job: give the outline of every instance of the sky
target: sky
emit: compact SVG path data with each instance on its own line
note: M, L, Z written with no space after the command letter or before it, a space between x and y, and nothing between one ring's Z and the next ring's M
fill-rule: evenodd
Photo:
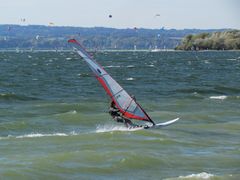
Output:
M49 25L50 22L57 26L95 27L131 28L143 28L158 29L163 27L167 29L189 29L193 28L202 29L212 29L229 28L240 29L240 0L203 0L199 1L193 0L0 0L0 24L42 25ZM21 19L26 19L25 21L21 21ZM112 14L112 18L108 17Z

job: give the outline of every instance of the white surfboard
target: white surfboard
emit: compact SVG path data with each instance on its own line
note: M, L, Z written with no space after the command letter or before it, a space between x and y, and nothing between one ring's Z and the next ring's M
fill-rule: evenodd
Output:
M166 122L162 123L158 123L150 127L151 128L159 128L168 126L174 123L180 119L181 118L175 118L177 119L170 120Z
M147 125L143 126L145 125L137 126L129 127L129 129L134 130L148 129L153 128L160 128L168 126L174 123L180 119L181 118L175 118L177 119L170 120L162 123L158 123L154 125L150 125L150 126Z

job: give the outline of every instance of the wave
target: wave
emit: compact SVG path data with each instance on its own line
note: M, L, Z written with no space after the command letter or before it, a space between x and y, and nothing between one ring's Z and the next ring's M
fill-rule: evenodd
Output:
M130 78L126 78L127 81L132 81L136 79L131 77Z
M223 100L227 98L227 96L223 95L219 96L211 96L208 98L213 99Z
M213 177L214 177L214 175L209 173L203 172L198 174L193 174L185 176L179 176L179 179L190 179L194 178L201 179L209 179Z
M205 65L206 64L209 64L210 63L209 60L204 60Z
M240 88L236 87L217 86L216 86L212 88L200 88L202 87L196 88L197 87L189 88L185 88L177 89L176 91L180 93L191 93L196 92L203 95L212 94L212 95L216 94L220 95L225 94L233 95L235 94L239 94L240 90Z
M220 91L215 90L211 89L207 89L195 88L187 88L185 89L177 89L176 92L179 93L188 93L186 94L191 93L197 93L202 95L211 94L219 94L222 92Z
M209 173L203 172L198 174L193 174L185 176L179 176L180 179L186 179L193 178L208 179L214 176L214 175Z
M96 129L96 133L112 132L115 131L136 131L139 129L130 129L124 126L118 125L98 125Z
M218 176L220 175L215 175L210 173L204 172L203 172L196 174L192 174L184 176L181 176L173 178L167 178L163 180L187 180L191 179L192 180L204 180L208 179L206 180L217 179L239 179L239 174L229 174Z
M68 136L68 134L62 133L47 134L35 133L37 134L32 133L34 134L28 134L24 135L16 136L16 138L29 138L40 137L44 137L59 136Z
M192 174L184 176L180 176L176 178L168 178L164 180L182 180L187 179L185 180L192 179L196 179L200 180L205 179L212 179L212 178L216 176L214 175L209 173L203 172L196 174Z
M236 61L238 59L236 58L230 58L226 60L230 61Z
M77 135L79 134L74 131L73 131L69 133L51 133L53 134L48 133L50 134L46 133L47 134L41 133L33 133L21 135L16 136L10 135L9 135L5 137L0 137L0 140L15 138L17 139L28 138L33 138L46 137L50 137L65 136L72 136Z
M72 60L72 58L70 57L68 57L64 59L68 60Z
M92 77L94 75L87 73L80 73L76 75L79 75L77 76L84 77Z
M119 68L123 66L118 65L110 65L108 66L102 66L105 68ZM128 65L125 67L130 68L134 68L136 66L132 65Z
M125 67L129 68L134 68L136 66L132 65L129 65Z
M79 132L72 131L68 133L59 132L53 133L32 133L20 135L11 135L11 134L7 136L0 136L0 140L15 139L33 138L51 137L61 137L76 136L82 134ZM89 132L85 132L88 134L95 133L93 134L98 133L110 132L117 131L136 131L140 129L130 129L122 125L112 125L106 124L108 125L98 125L95 130Z
M233 94L238 93L240 92L240 88L238 87L232 87L220 86L216 86L214 89L223 93Z
M151 64L149 65L145 65L148 67L155 67L155 65Z
M23 101L34 100L39 100L38 98L30 97L22 95L18 95L13 93L8 93L4 94L6 93L1 93L0 96L0 100L19 100Z
M104 66L104 68L120 68L122 66L117 65L113 66L115 65L111 65L107 66Z
M222 95L218 96L210 96L209 99L223 100L227 99L232 100L238 100L240 97L240 96L231 96Z
M63 133L59 132L53 133L32 133L20 135L10 135L3 137L5 136L0 137L0 140L15 139L33 138L50 137L62 137L75 136L81 134L74 131L73 131L69 133ZM124 126L118 125L98 125L96 129L97 130L95 130L89 133L102 133L106 132L121 131L135 131L139 129L130 129Z
M203 172L196 174L192 174L184 176L180 176L175 178L167 178L163 180L190 180L188 179L195 180L204 180L208 179L206 180L217 179L239 179L239 174L232 174L222 175L220 176L205 172Z

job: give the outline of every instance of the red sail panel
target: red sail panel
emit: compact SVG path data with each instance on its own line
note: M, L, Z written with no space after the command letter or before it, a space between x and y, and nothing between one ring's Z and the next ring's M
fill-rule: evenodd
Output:
M67 42L74 44L76 48L78 53L86 62L95 75L97 79L103 87L104 89L111 98L115 103L117 107L120 111L125 117L139 120L143 120L148 121L154 123L144 110L143 110L139 104L137 104L135 100L117 83L103 68L103 67L96 62L92 58L82 46L74 39L72 39Z

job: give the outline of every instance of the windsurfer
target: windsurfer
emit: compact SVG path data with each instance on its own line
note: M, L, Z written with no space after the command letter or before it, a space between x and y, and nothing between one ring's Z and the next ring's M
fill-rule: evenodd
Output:
M122 116L121 112L119 110L116 106L115 102L113 100L110 105L109 113L116 122L124 123L126 127L130 127L134 125L131 121L131 120L128 119Z

